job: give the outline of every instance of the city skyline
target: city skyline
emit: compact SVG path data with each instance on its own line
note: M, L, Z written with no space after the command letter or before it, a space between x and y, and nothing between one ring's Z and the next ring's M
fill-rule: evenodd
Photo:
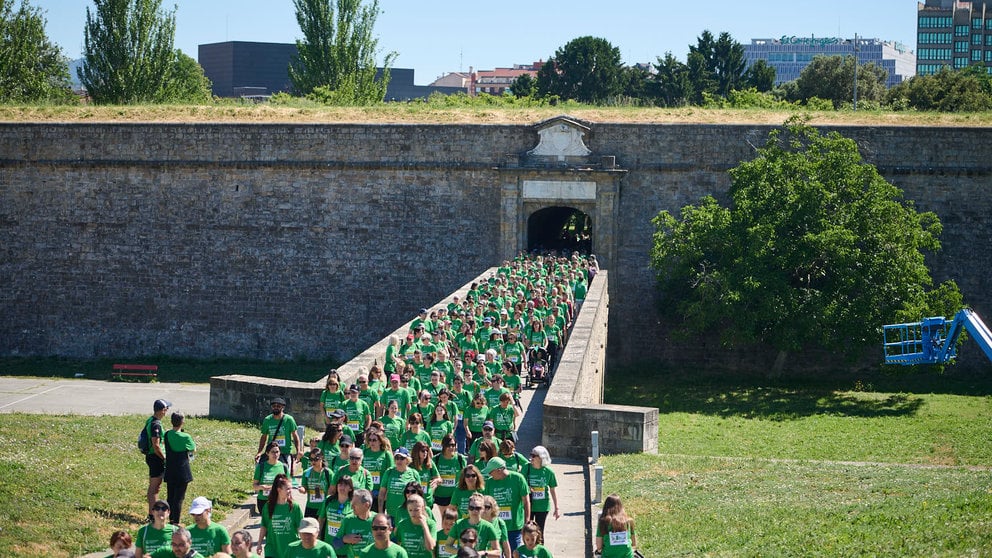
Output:
M811 2L777 1L750 3L713 0L708 3L655 3L651 5L625 0L610 3L608 8L591 0L532 2L505 0L498 4L470 5L444 0L418 4L402 0L381 0L375 33L379 40L380 64L386 51L399 52L393 67L414 69L416 84L428 84L447 72L490 69L545 60L571 39L587 35L605 38L620 49L624 64L654 62L668 51L683 61L690 46L705 29L716 35L725 31L743 45L755 38L778 38L782 36L849 38L859 36L899 42L916 51L916 2L904 0ZM200 44L234 41L292 43L301 37L292 0L176 0L176 47L196 59ZM47 34L71 60L81 57L86 8L94 6L91 0L29 0L45 11ZM173 4L165 0L162 7L171 10Z

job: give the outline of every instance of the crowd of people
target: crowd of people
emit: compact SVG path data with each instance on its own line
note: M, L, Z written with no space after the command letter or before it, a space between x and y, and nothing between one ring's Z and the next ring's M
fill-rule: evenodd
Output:
M432 310L422 309L403 339L391 338L382 363L362 371L350 386L334 369L329 372L320 402L325 432L304 443L282 397L270 399L271 413L262 420L252 479L262 526L255 542L247 530L230 534L210 519L211 501L197 496L189 511L195 522L185 528L178 525L191 473L189 460L196 448L193 439L183 431L183 416L172 413L172 430L164 430L161 424L172 404L156 400L153 415L146 421L149 520L134 536L135 556L153 558L215 556L282 558L311 557L390 557L427 558L469 556L516 558L552 556L542 543L548 516L561 516L549 451L538 444L525 456L516 450L520 390L549 380L576 313L598 268L594 257L521 256L500 266L487 280L472 284L467 294ZM626 556L612 549L631 548L634 541L632 522L625 539L618 525L626 520L621 506L597 540L605 556ZM130 547L131 535L121 531L110 541L116 553ZM166 500L157 497L163 478L169 491Z

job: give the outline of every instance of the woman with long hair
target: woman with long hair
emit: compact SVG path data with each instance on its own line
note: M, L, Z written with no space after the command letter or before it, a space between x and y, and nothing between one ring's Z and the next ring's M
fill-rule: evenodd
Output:
M430 420L427 426L427 430L431 440L431 450L438 454L443 450L442 441L447 435L452 434L454 430L454 426L449 414L448 408L439 402L432 411ZM446 389L443 393L447 393Z
M373 486L371 492L373 496L373 505L378 511L378 495L383 474L394 465L390 440L380 431L370 428L366 433L362 465L371 474Z
M470 464L463 468L459 476L457 484L450 500L449 509L454 509L458 514L459 518L463 518L468 517L468 501L470 496L474 493L483 493L485 490L485 482L482 474L479 468Z
M300 505L292 500L292 483L287 475L279 474L272 483L272 491L265 505L262 509L261 526L256 552L266 558L284 558L288 545L293 542L300 540L298 530L303 517L303 511Z
M543 544L543 534L536 522L530 521L522 528L522 536L523 544L513 551L512 558L553 558L551 553Z
M412 461L411 468L417 472L420 478L420 484L423 489L425 502L429 511L433 508L434 500L434 491L441 480L438 470L433 460L433 455L430 446L422 442L416 442L413 447L411 454Z
M499 505L493 496L486 494L483 498L483 505L482 518L492 523L499 535L498 544L503 556L510 556L511 552L508 535L508 528L505 521L499 517L500 510Z
M322 540L330 544L337 535L344 519L352 513L352 501L354 486L352 478L348 476L341 476L335 484L335 496L325 501L320 517L320 524L321 528L319 532L323 534Z
M281 473L284 477L289 475L289 469L279 458L281 452L280 447L276 441L272 441L266 446L264 455L265 459L259 461L256 465L253 480L253 490L257 491L257 509L260 514L269 497L274 481Z
M602 554L602 558L633 558L636 545L636 537L634 520L627 515L620 498L617 494L610 494L605 500L597 525L595 543L597 552Z
M423 442L429 449L430 445L430 435L423 429L424 425L423 415L417 412L413 412L407 419L407 429L401 439L401 447L412 448L417 442Z
M331 423L330 415L336 410L343 409L343 405L346 398L340 378L336 369L331 369L326 379L325 386L320 397L320 404L324 420L325 427Z

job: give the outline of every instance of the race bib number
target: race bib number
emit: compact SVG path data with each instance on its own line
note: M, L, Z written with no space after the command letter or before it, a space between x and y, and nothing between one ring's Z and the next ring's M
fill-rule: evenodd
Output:
M328 519L327 526L327 531L330 536L335 536L339 530L341 525L342 521L341 519Z
M353 431L357 431L358 427L359 429L359 424L357 420L355 421L348 421L348 425Z
M321 503L325 500L323 494L319 493L312 494L310 497L310 502L313 503Z
M534 500L542 500L546 499L546 493L544 487L531 487L531 498Z
M381 481L381 477L380 474L376 473L372 473L372 479L373 485L379 485Z
M441 442L440 440L436 440L432 439L432 450L436 451L440 451L442 449Z
M509 507L501 507L499 511L498 517L504 521L508 521L512 519L512 515L511 511Z
M512 363L517 363L518 361L518 357L514 356L510 356L509 359Z
M456 480L454 475L441 475L442 483L441 481L441 486L448 487L452 487L456 486Z
M286 443L286 440L284 436L277 436L274 441L275 441L280 448L285 447Z
M627 531L619 531L617 532L610 532L609 537L611 547L612 546L625 546L629 544L629 535Z

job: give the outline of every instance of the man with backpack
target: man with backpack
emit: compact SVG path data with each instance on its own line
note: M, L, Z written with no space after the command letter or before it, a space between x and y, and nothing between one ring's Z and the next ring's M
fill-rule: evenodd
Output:
M294 458L298 461L302 456L302 444L297 431L297 423L292 416L284 412L286 405L285 399L276 396L270 403L271 413L263 419L261 426L261 435L256 456L256 462L263 458L266 446L271 442L276 442L280 449L280 455L279 460L284 463L292 475Z
M171 407L171 403L162 399L156 399L153 405L153 415L147 419L143 430L138 441L139 449L144 453L149 472L149 481L147 493L148 509L148 521L153 519L152 509L158 499L159 492L163 481L165 469L165 458L164 447L161 443L164 431L161 421Z

